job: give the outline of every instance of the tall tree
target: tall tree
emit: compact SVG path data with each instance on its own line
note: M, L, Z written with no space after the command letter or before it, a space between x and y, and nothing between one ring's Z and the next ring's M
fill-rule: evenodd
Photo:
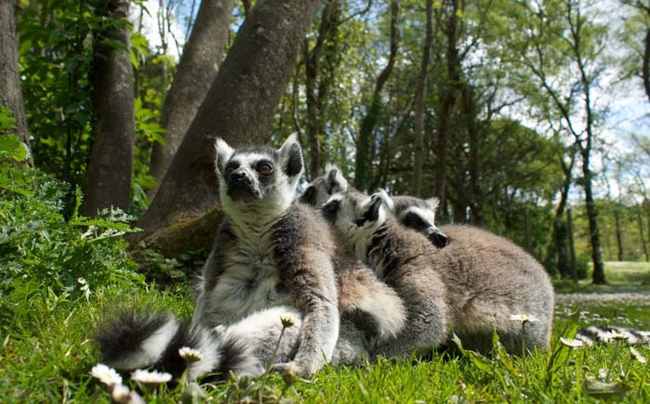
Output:
M217 207L219 198L218 183L214 170L214 141L219 136L233 146L264 143L268 137L276 109L294 66L299 46L307 31L320 3L316 0L258 0L241 27L231 48L223 62L220 70L178 149L151 205L137 224L149 234L182 218L199 217Z
M173 83L166 97L161 116L161 124L166 131L165 144L155 143L152 149L150 168L151 175L160 183L187 130L195 116L217 74L229 33L229 28L235 0L203 0L201 4L190 36L184 48ZM150 198L156 193L153 189Z
M11 0L0 0L0 106L8 108L11 110L15 119L15 132L21 141L29 145L29 136L20 82L19 68L19 56L18 35L16 27L16 16L15 11L18 2Z
M376 124L382 111L382 91L393 70L396 60L399 42L399 38L397 22L399 11L399 1L391 0L390 5L390 50L388 60L386 65L377 77L369 106L361 122L356 142L355 178L354 183L357 188L364 190L368 187L371 176L372 161L371 156L372 148L374 147L373 136Z
M447 175L446 168L447 143L450 136L451 123L461 84L461 69L458 42L460 4L460 0L449 0L447 6L447 26L445 31L446 41L446 52L447 80L443 89L442 102L440 106L436 147L436 162L435 195L440 199L440 216L444 218L447 197L446 192L446 179Z
M413 194L419 197L421 193L422 177L424 134L425 102L426 98L427 82L427 75L429 66L430 54L433 38L433 23L432 0L426 0L426 32L422 52L421 64L416 87L415 106L415 129L414 162Z
M600 64L605 46L604 39L607 32L604 26L596 22L582 0L561 0L547 2L535 9L522 3L519 6L526 17L518 20L526 25L517 30L523 32L523 43L518 44L522 57L518 59L530 72L536 84L548 97L552 106L563 120L568 132L572 138L582 163L582 176L580 182L584 189L592 256L593 270L592 280L596 284L606 283L601 250L600 235L598 224L598 210L594 200L592 164L591 160L595 143L597 139L597 117L596 108L593 98L593 88L597 80L602 76L603 70Z
M305 66L305 79L307 114L307 142L310 159L309 157L308 177L316 177L322 167L322 150L320 137L323 135L322 112L323 101L329 89L330 81L325 79L318 80L320 60L327 40L335 30L338 23L339 11L339 0L328 0L325 5L322 12L320 24L314 46L309 50L310 41L307 37L304 41L303 54Z
M130 45L130 32L128 20L130 0L101 0L98 5L99 12L109 21L106 28L94 33L93 66L93 106L96 119L94 141L91 150L88 166L85 199L82 209L83 214L94 216L99 209L115 207L125 210L129 209L135 137L134 78L129 49Z

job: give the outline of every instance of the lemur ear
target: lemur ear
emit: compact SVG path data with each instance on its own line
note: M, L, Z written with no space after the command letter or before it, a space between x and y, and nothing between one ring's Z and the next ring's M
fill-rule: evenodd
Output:
M357 226L363 226L367 222L376 222L379 218L380 209L383 203L384 203L382 197L377 193L372 195L370 201L366 207L361 219L357 221Z
M333 194L341 192L346 192L348 189L348 182L343 176L340 169L333 165L329 164L326 166L325 175L329 194Z
M376 197L381 199L382 203L392 212L394 212L395 208L394 202L392 199L384 189L382 189L378 192L376 193L371 197Z
M229 146L223 139L217 138L215 144L216 156L215 165L215 169L217 173L222 172L227 161L231 158L234 153L234 149Z
M303 168L303 164L302 151L299 143L298 143L296 134L294 133L288 137L279 150L280 160L281 166L286 175L290 177L295 177L301 175Z
M425 202L429 208L430 209L434 211L435 211L438 209L439 205L440 202L438 198L434 197L428 199L426 199Z

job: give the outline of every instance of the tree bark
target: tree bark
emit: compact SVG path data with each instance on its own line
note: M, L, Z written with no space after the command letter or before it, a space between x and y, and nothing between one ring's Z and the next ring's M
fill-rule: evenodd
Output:
M643 79L643 88L645 89L645 93L650 101L650 28L648 28L645 34L645 38L643 50L643 65L641 71L641 75ZM650 10L646 10L646 14L650 15Z
M637 217L639 232L640 239L642 246L646 262L650 262L650 254L647 241L646 243L644 226L642 214L643 210L643 205L639 204L636 209Z
M361 123L359 133L357 137L356 146L355 175L354 183L356 188L364 191L368 187L371 176L372 161L371 156L371 151L374 129L381 113L382 107L381 93L385 84L390 76L394 66L397 53L399 40L398 36L397 21L399 10L399 1L392 0L390 4L390 52L388 62L377 78L370 105Z
M526 207L524 212L525 236L526 249L531 255L533 254L532 237L531 232L530 211L528 207Z
M622 235L621 227L620 222L620 211L617 205L614 210L615 228L616 239L618 256L617 257L619 262L624 261L624 253Z
M459 52L457 44L458 38L458 18L459 0L451 0L447 28L446 32L447 42L446 58L447 64L447 81L444 92L439 120L437 144L436 150L437 154L436 167L435 194L439 198L441 208L439 211L439 216L444 218L446 202L446 165L447 143L450 133L452 117L457 98L457 91L460 84L460 67Z
M591 172L589 168L589 154L583 154L583 168L585 197L586 207L589 225L589 229L592 254L593 269L592 280L594 284L605 284L606 282L601 250L599 230L597 219L598 219L598 212L594 200L592 187Z
M483 217L484 195L482 190L481 181L480 146L480 128L477 121L478 115L478 110L475 97L474 89L469 83L462 86L461 96L463 105L463 112L465 124L467 129L469 152L469 157L468 168L470 180L472 223L480 226L483 222Z
M229 33L229 27L235 0L202 0L189 40L184 48L173 83L164 102L161 118L161 124L167 131L165 137L166 141L165 145L157 143L153 144L150 166L150 172L157 182L161 182L186 132L197 112L217 74L218 68L223 56L224 50ZM151 191L149 197L153 198L157 188Z
M560 195L560 200L555 211L555 219L553 223L552 239L548 254L545 260L547 266L553 265L557 267L557 271L565 278L571 275L567 246L568 226L564 219L565 211L572 180L572 172L576 157L575 148L570 148L570 160L568 164L564 161L564 156L560 155L560 165L564 174L564 179ZM549 268L552 274L553 269Z
M322 126L320 117L322 113L321 109L322 105L322 100L328 89L322 86L323 80L319 86L318 80L320 60L324 43L336 24L336 20L338 15L338 0L329 0L323 9L320 26L314 47L309 51L309 40L305 38L304 45L306 102L307 108L307 137L309 156L308 178L314 178L319 175L322 165L322 152L321 142L319 137L323 134Z
M218 183L214 168L214 143L217 136L221 137L233 146L250 145L264 143L268 137L275 111L292 71L300 42L308 30L318 6L318 0L258 0L243 24L211 87L178 149L151 205L137 225L149 233L166 226L181 218L200 216L217 206L219 200Z
M567 227L569 247L570 267L570 272L573 280L576 284L578 281L577 270L575 249L573 227L572 214L572 210L570 207L567 211Z
M93 106L96 119L94 131L95 137L91 150L86 179L85 200L81 210L85 215L94 216L100 209L114 207L128 211L130 202L131 182L135 139L134 78L130 55L130 34L127 22L130 1L126 0L108 0L101 3L102 13L116 24L102 32L94 32L93 69ZM118 49L110 42L119 42L123 48Z
M430 57L430 52L433 40L432 4L434 0L426 0L426 32L422 53L421 65L416 87L415 108L415 132L414 161L413 194L419 198L421 194L423 157L424 130L425 118L425 104L427 85L427 75Z
M20 81L19 68L19 43L16 22L15 8L17 7L17 2L12 0L0 0L0 106L10 109L15 119L15 133L22 142L29 145L29 136Z

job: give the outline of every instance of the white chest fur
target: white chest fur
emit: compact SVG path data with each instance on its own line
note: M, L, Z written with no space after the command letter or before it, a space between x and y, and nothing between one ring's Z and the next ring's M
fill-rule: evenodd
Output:
M235 322L257 311L287 303L286 295L281 291L280 280L271 245L272 233L269 229L248 237L244 236L238 237L235 246L227 252L222 263L223 270L214 289L208 293L212 313L218 313L219 323L228 324Z

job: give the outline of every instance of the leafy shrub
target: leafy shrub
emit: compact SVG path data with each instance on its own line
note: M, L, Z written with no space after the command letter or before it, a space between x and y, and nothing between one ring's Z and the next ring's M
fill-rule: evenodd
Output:
M21 169L13 167L6 158L0 161L1 172L6 176L4 182L0 183L0 311L6 315L19 307L21 302L31 298L36 294L90 294L91 289L98 285L118 282L123 283L143 282L143 277L135 273L135 265L127 251L127 244L121 236L133 231L127 222L127 216L119 210L107 211L94 220L77 214L82 199L77 195L76 206L71 217L67 220L63 217L64 197L69 188L66 184L47 176L35 169Z

